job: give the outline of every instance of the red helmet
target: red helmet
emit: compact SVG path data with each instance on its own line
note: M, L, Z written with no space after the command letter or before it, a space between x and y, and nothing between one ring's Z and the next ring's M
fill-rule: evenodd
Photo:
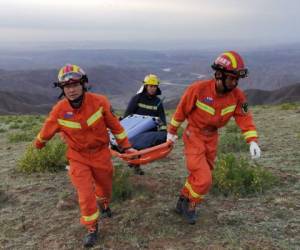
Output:
M239 77L239 78L243 78L247 77L248 73L248 69L246 68L245 67L244 62L242 58L237 52L233 51L227 51L218 56L216 60L214 62L212 66L213 69L216 70L221 71L225 73L230 73L235 75Z

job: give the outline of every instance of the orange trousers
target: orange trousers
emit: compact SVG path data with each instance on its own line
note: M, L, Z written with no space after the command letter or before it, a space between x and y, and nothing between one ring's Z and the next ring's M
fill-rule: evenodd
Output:
M189 175L184 186L181 191L181 195L182 195L188 198L192 201L198 203L202 201L205 195L210 189L212 185L212 172L216 155L218 139L218 135L217 131L207 131L193 128L188 126L185 130L183 136L184 146L185 146L184 150L186 161L186 165Z
M94 224L98 219L99 215L99 211L97 205L97 199L102 200L110 201L112 193L112 187L113 167L109 150L107 149L100 152L93 153L89 153L68 152L68 156L70 165L69 175L73 184L77 191L79 204L81 215L80 222L87 227Z

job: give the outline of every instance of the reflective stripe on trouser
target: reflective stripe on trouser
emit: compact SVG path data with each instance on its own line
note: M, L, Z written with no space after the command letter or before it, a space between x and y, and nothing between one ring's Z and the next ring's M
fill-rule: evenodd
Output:
M186 165L189 175L184 186L181 191L181 194L187 197L194 202L198 203L202 201L205 194L207 194L210 189L212 185L212 172L214 165L214 161L216 156L217 142L218 138L218 134L216 133L209 135L204 135L190 129L186 129L183 135L183 138L185 146L185 155Z
M96 200L96 196L101 197L107 197L107 199L111 199L112 185L112 176L113 170L112 166L111 161L107 161L105 168L100 168L88 165L74 160L70 160L70 169L69 173L71 180L77 191L79 204L81 213L80 223L87 226L94 224L97 220L99 216L99 213Z

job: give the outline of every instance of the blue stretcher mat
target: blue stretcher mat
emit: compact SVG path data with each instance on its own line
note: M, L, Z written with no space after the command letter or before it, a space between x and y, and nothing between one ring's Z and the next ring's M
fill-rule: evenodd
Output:
M153 130L157 127L159 123L157 118L149 116L146 116L134 114L127 117L120 121L121 124L124 128L127 134L129 140L138 135L144 132ZM114 137L111 133L110 136L110 141L112 145L116 145L116 142Z
M154 129L158 126L158 124L157 120L153 117L140 115L135 114L130 116L129 116L120 121L122 126L123 126L127 133L129 140L135 136L144 132L153 130Z
M121 120L121 124L124 128L133 147L138 150L136 153L129 154L120 152L114 136L110 132L110 138L111 146L110 150L112 155L120 158L129 164L136 164L134 165L146 164L159 159L166 157L171 151L173 147L173 143L170 141L166 141L167 133L166 131L156 131L160 123L159 118L134 114L125 118Z

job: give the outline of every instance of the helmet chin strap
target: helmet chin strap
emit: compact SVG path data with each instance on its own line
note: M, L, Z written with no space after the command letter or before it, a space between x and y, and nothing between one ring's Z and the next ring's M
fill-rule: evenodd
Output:
M220 80L222 81L223 91L223 93L227 93L231 91L232 91L232 89L228 89L228 88L225 83L226 78L225 76L225 79Z
M71 106L75 109L80 108L82 104L85 93L86 91L87 93L87 89L84 84L82 84L83 90L83 91L82 95L75 99L76 100L71 100L67 99ZM61 99L64 95L65 97L65 93L63 88L61 88L62 91L58 98L59 99Z

